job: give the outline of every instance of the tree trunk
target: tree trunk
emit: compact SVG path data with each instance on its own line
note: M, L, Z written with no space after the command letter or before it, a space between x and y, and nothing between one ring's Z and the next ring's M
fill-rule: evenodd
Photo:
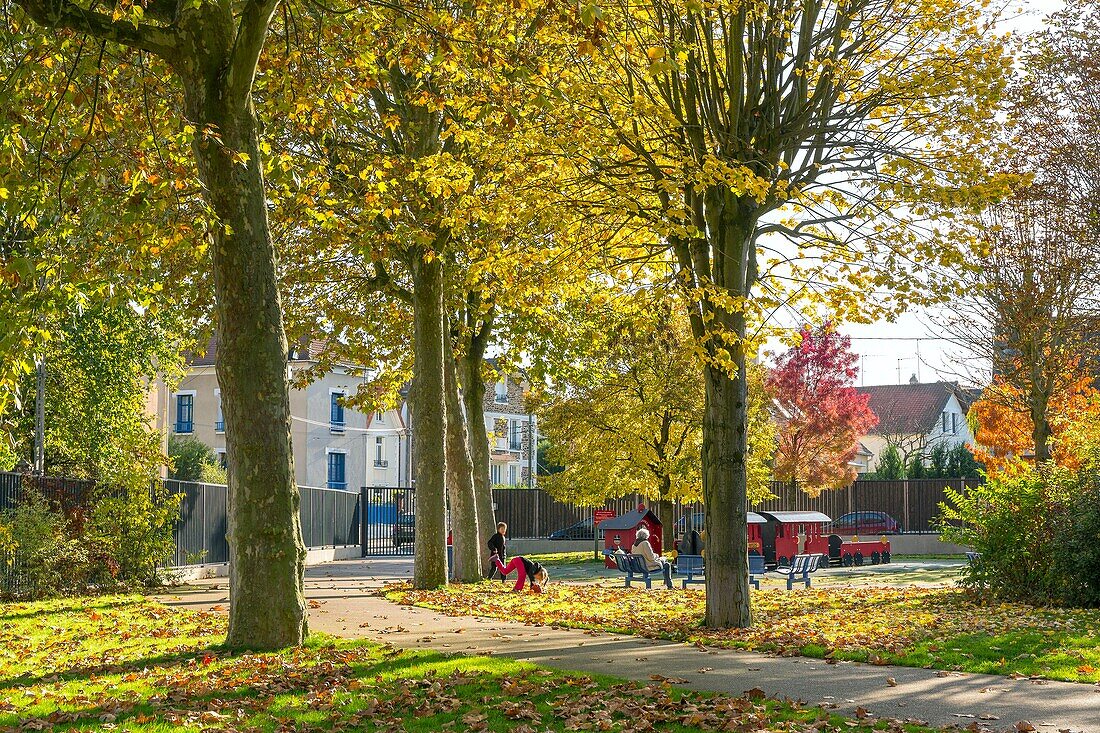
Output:
M746 320L744 312L730 306L704 301L704 308L712 317L708 326L715 344L721 345L714 362L704 368L706 397L703 430L703 489L705 508L707 566L705 624L711 628L743 628L751 625L747 551L747 507L748 405L745 357ZM727 295L735 299L748 297L755 278L754 203L740 200L724 188L715 188L706 193L706 221L710 239L707 248L712 254L709 263L714 283Z
M219 220L211 233L218 344L217 371L225 417L229 476L230 617L227 644L234 647L277 648L301 643L308 632L302 584L305 555L299 517L299 494L295 483L290 437L286 341L277 286L275 255L269 231L256 120L251 100L226 100L217 91L217 81L202 78L184 82L189 118L197 129L192 143L206 197Z
M668 497L668 490L663 488L661 496L656 503L656 510L655 512L662 523L662 546L665 553L674 550L675 538L674 504ZM662 482L668 482L667 476Z
M454 358L448 353L445 358L445 375L447 432L446 439L447 492L450 504L454 559L454 578L460 582L475 582L482 579L484 568L480 549L480 537L485 531L479 526L466 422L463 415Z
M461 361L462 396L465 408L469 453L471 458L478 526L481 533L479 550L485 564L488 569L487 547L483 544L496 530L496 522L490 479L490 461L489 442L484 410L485 383L482 374L483 353L468 353Z
M443 297L443 268L438 255L428 260L421 254L414 254L410 265L415 283L413 294L414 326L414 390L411 395L412 409L415 418L416 448L414 456L416 476L414 562L413 586L418 589L432 589L447 583L445 494L446 453L445 449L446 421L444 361L448 353L445 341Z
M751 621L748 588L746 485L747 414L744 359L743 352L738 360L739 377L732 380L723 369L708 366L705 370L706 408L704 417L703 456L707 567L705 624L711 628L749 627Z

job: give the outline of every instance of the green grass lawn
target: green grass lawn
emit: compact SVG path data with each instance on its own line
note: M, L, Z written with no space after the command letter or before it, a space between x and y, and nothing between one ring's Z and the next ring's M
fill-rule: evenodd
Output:
M693 731L721 729L786 731L829 730L927 733L930 729L878 720L848 721L821 710L761 698L738 698L685 691L667 684L642 685L609 678L565 674L502 658L448 656L432 652L408 652L373 643L342 641L315 635L305 647L269 654L231 654L218 645L226 626L223 615L169 609L138 596L113 596L0 606L0 731L60 729L165 731L170 730L330 731L343 730L424 731L617 731L632 730Z
M796 590L768 589L752 592L754 626L747 630L711 630L702 627L705 593L697 589L667 591L552 583L543 595L515 594L498 584L487 583L432 591L390 590L390 600L429 607L456 615L474 615L523 620L529 623L611 631L720 646L837 659L984 673L1033 676L1077 682L1100 682L1100 610L1042 609L1020 604L985 604L954 588L835 586Z

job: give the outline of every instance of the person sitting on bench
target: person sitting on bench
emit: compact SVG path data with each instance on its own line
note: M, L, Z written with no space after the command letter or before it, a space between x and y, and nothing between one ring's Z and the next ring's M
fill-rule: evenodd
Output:
M667 588L672 589L673 585L671 577L672 569L671 563L659 555L655 554L649 540L649 531L643 527L637 530L634 543L631 552L642 557L645 561L647 569L651 572L661 570Z

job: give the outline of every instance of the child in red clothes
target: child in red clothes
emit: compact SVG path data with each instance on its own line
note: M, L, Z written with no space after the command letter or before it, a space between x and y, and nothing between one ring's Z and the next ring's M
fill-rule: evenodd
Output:
M492 559L496 566L503 576L507 576L513 570L517 570L517 581L513 589L515 591L521 591L526 581L530 577L531 590L537 593L541 592L549 580L548 572L538 561L531 561L521 556L514 557L506 566L501 563L498 557L494 555Z

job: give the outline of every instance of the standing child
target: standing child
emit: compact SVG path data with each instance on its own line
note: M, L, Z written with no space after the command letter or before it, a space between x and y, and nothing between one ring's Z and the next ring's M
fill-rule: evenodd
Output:
M494 555L493 563L503 576L510 574L513 570L517 570L517 581L513 589L515 591L521 591L526 581L530 577L530 587L533 592L540 593L547 584L549 579L548 572L541 564L521 556L514 557L505 567Z
M506 539L507 525L504 521L497 524L497 532L491 536L487 542L487 545L490 551L490 565L488 575L489 579L492 579L493 573L497 571L496 565L493 561L494 558L503 564L507 560L506 549ZM506 579L502 576L502 582Z

